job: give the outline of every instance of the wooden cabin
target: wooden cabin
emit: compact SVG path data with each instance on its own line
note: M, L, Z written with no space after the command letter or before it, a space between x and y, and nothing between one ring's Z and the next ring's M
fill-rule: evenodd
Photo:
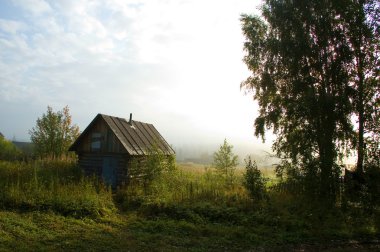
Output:
M164 155L175 155L174 151L152 124L145 123L132 120L132 113L128 122L126 119L102 114L98 114L72 145L68 151L75 151L78 156L80 166L86 175L95 175L101 177L105 183L114 187L122 184L128 182L128 167L133 159L141 159L150 154L151 146L156 146Z

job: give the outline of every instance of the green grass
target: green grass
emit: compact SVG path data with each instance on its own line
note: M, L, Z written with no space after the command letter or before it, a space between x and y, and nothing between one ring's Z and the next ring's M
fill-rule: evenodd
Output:
M74 250L104 250L108 247L112 248L115 241L121 242L126 239L120 239L115 229L121 228L117 221L108 222L96 221L92 219L75 219L70 217L66 217L52 213L48 213L32 212L28 213L0 212L0 250L19 251L53 251L57 250L61 251Z
M242 175L236 175L233 185L227 185L224 179L210 169L198 166L191 169L187 166L180 165L176 170L164 173L147 186L139 184L135 184L131 186L120 188L116 194L116 200L121 205L124 210L133 208L137 206L155 204L159 205L174 204L179 204L207 202L217 205L250 205L251 201L247 192L242 184Z
M89 216L96 217L111 213L115 208L112 197L112 192L101 184L94 178L86 178L82 176L79 169L74 162L69 160L55 161L37 161L29 163L13 163L0 161L0 208L21 211L53 211L66 216L81 217Z
M362 208L352 207L345 210L338 207L330 209L321 208L317 202L304 202L296 196L289 193L269 191L268 200L260 202L252 201L241 184L241 174L237 173L235 184L227 186L219 176L203 167L181 166L175 171L162 174L147 187L140 185L121 188L114 194L94 178L84 178L74 161L38 161L31 163L18 163L0 162L0 251L195 251L237 251L260 250L279 251L299 249L342 251L357 247L363 250L379 251L379 245L345 245L349 240L368 241L378 239L380 231L379 210L375 208L371 214Z
M158 215L147 215L137 211L125 212L97 219L87 218L78 219L47 212L32 212L22 213L6 211L0 211L0 251L144 251L245 251L265 248L267 250L283 251L303 247L314 249L326 248L332 251L343 251L347 249L358 247L362 250L374 251L379 250L379 246L369 244L365 245L359 244L347 246L346 241L351 240L370 240L376 238L375 233L364 238L359 234L351 233L339 234L331 227L323 229L325 233L316 232L294 216L275 216L270 213L261 212L245 214L237 212L231 214L231 210L213 209L211 216L220 211L231 216L240 215L247 220L231 221L227 219L216 218L212 219L207 213L195 208L190 210L198 213L202 221L194 219L183 219L178 214L173 217L162 213L169 210L164 210ZM171 211L182 211L180 208Z

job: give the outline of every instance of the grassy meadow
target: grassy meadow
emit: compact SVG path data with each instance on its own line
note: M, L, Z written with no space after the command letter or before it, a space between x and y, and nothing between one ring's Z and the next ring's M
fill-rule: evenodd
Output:
M366 209L359 207L325 209L319 207L318 202L310 201L306 203L296 195L271 189L275 182L273 173L268 168L265 174L269 179L266 199L259 202L251 199L242 184L244 169L238 168L233 183L227 186L222 179L209 167L189 163L185 164L177 164L177 169L160 175L148 186L135 183L112 191L96 178L84 177L74 160L34 160L28 163L0 161L0 251L78 251L212 251L277 251L302 249L336 251L349 251L358 248L365 251L379 250L378 240L380 229L380 221L378 209L372 209L370 214Z

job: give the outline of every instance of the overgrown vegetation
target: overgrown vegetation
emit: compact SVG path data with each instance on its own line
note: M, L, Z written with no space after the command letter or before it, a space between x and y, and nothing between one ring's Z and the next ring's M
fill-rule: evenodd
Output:
M249 193L251 198L257 201L263 200L263 199L267 197L266 192L266 183L267 179L266 179L262 176L261 172L258 168L255 161L252 161L250 157L249 157L245 160L246 164L246 171L244 175L244 179L243 184Z
M141 219L132 225L132 229L137 230L141 234L148 234L154 235L158 233L170 241L170 237L177 234L193 239L201 234L209 233L211 237L218 236L217 241L221 244L221 248L207 240L204 244L197 245L205 250L226 248L240 250L254 247L259 245L269 247L277 245L282 248L302 243L334 243L334 240L347 240L372 241L380 233L379 218L380 214L377 193L378 188L374 182L378 177L374 173L372 182L366 184L371 187L364 190L366 196L361 196L359 201L355 201L350 194L350 190L342 182L336 184L337 196L336 203L328 208L318 200L318 194L313 198L311 192L306 194L304 192L310 190L318 191L318 187L312 188L313 183L304 181L311 175L297 174L297 170L292 169L292 164L284 163L276 169L286 169L286 173L280 170L279 175L284 175L279 180L271 181L263 177L255 162L247 157L245 172L234 173L234 183L226 183L226 177L220 175L220 171L212 167L204 167L203 170L175 167L157 173L150 181L148 190L142 186L135 185L122 188L116 193L116 200L123 211L128 213L136 212ZM228 231L233 233L234 241L228 241ZM230 149L228 156L234 156ZM368 204L363 206L365 197ZM159 163L157 157L151 157Z
M21 151L11 142L0 136L0 160L4 160L11 161L20 160L23 155Z
M122 205L124 209L133 209L136 207L142 207L150 205L191 204L200 202L204 202L212 204L225 205L233 205L238 202L241 203L248 199L243 186L239 183L232 185L226 185L225 179L215 172L206 169L199 173L176 167L175 169L164 173L151 182L149 190L146 190L143 185L139 185L127 186L118 190L116 194L116 198Z
M36 124L34 128L30 130L29 134L34 145L34 150L37 157L44 158L60 158L61 156L68 155L68 150L71 145L74 141L79 135L79 127L72 123L70 112L68 106L64 107L61 111L54 112L51 106L47 106L47 112L37 119Z
M162 173L151 180L149 190L144 190L143 184L130 186L118 189L112 198L111 192L94 178L83 178L80 171L72 160L38 161L29 164L4 162L0 162L1 187L7 189L1 191L0 232L0 249L23 248L29 244L30 248L43 249L61 248L72 249L99 250L105 249L124 250L126 245L130 250L188 250L193 251L246 250L265 247L271 250L292 249L303 243L313 247L323 243L333 247L343 245L338 241L355 240L368 242L378 237L380 230L378 209L372 209L373 214L361 207L344 209L337 206L328 210L319 206L318 201L306 202L291 191L269 186L259 173L253 162L246 162L246 172L236 171L236 183L231 187L214 171L205 168L177 165L175 169ZM258 187L250 191L243 186L248 180ZM266 200L258 202L257 193L264 189ZM71 240L72 235L78 241ZM11 245L18 239L17 245Z
M149 154L145 157L135 159L129 164L129 168L128 183L130 188L143 188L145 193L152 189L152 183L156 180L160 178L163 174L172 172L176 169L175 164L175 157L171 155L168 156L163 153L157 144L153 144L150 150L146 150Z
M115 210L114 204L112 198L111 190L107 188L96 178L87 178L82 176L81 172L73 160L40 160L27 163L0 161L0 208L19 211L52 211L65 216L71 216L80 218L88 216L93 217L99 217L111 213Z
M366 190L367 206L347 207L357 201L349 197L342 197L341 204L330 209L322 208L318 201L306 200L300 196L301 189L292 183L294 176L277 181L265 179L253 160L247 157L245 170L235 170L234 175L234 183L226 183L226 179L219 171L212 167L204 167L178 166L173 158L153 150L148 159L136 166L130 183L112 193L98 178L85 178L73 159L48 159L25 162L0 161L0 209L0 231L3 235L1 249L9 249L16 236L26 240L31 238L33 248L48 249L60 246L71 249L90 248L83 244L90 241L97 246L94 250L114 244L125 244L136 250L156 248L172 250L176 248L192 250L245 250L263 246L270 249L292 248L302 244L315 244L326 243L334 245L334 240L348 240L371 241L380 234L379 212L378 205L378 194L372 193L379 189L375 173L370 177L374 179ZM87 235L78 242L64 245L59 239L69 239L59 235L60 232L74 232L76 228ZM43 242L44 225L51 226L50 243ZM91 235L93 230L101 231L105 234ZM17 248L25 248L26 243L20 242ZM122 250L121 245L113 245L115 250ZM27 235L25 230L39 230ZM69 227L63 229L62 222L66 222ZM16 229L12 225L20 225Z

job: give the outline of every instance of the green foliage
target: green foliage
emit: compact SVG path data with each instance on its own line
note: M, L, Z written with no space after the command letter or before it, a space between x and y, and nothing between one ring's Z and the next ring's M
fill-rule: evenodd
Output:
M171 155L168 156L164 154L161 150L157 145L153 145L153 148L150 150L148 155L142 167L140 167L147 183L154 181L155 179L160 177L163 173L168 172L174 171L176 169L175 162L175 156Z
M181 204L185 202L193 203L194 202L211 202L214 204L233 205L240 204L245 205L249 198L241 183L237 183L228 187L225 186L225 179L209 169L199 172L192 171L181 167L162 174L154 179L147 188L141 183L133 183L119 189L116 193L116 201L125 209L131 209L143 207L148 207L154 205ZM236 177L236 181L240 181L241 177Z
M380 167L380 104L380 87L379 80L375 81L372 81L366 85L366 94L370 97L366 99L367 103L364 111L365 113L365 123L363 127L365 127L365 131L364 140L365 146L363 156L364 154L364 165L368 167ZM380 73L380 66L377 69L377 77ZM380 65L380 59L378 63ZM367 94L370 93L370 95Z
M260 107L259 114L255 121L255 134L264 138L265 130L271 128L278 137L272 147L284 161L291 163L295 173L301 176L317 176L313 184L322 200L336 199L336 160L344 154L345 148L353 148L350 144L355 143L356 137L351 119L354 114L359 114L359 160L362 156L364 118L368 118L367 127L378 112L378 93L379 83L377 78L379 61L378 22L374 22L379 16L379 8L374 1L342 1L275 1L267 0L262 7L262 17L243 15L241 19L243 32L246 38L244 48L247 53L244 60L252 74L248 79L241 84L242 88L252 92Z
M265 198L266 198L266 185L267 179L266 179L262 176L261 172L258 168L255 161L252 162L251 157L247 157L249 158L245 160L246 164L246 171L245 171L243 184L244 186L248 191L252 199L259 201Z
M367 166L366 168L365 177L365 181L364 185L365 187L364 191L366 192L366 196L364 200L365 203L368 208L373 208L380 207L380 166Z
M171 173L170 174L176 170L175 159L175 155L165 155L161 150L157 144L153 144L151 149L148 150L148 155L140 158L141 159L134 159L130 162L128 171L129 177L129 184L133 187L138 187L143 186L145 191L150 190L150 187L155 180L159 180L161 176L167 173Z
M30 163L13 163L0 161L0 186L2 189L0 192L0 208L27 211L39 210L40 211L52 211L67 216L80 217L98 217L112 212L114 208L111 191L104 187L94 178L86 178L82 177L81 172L74 162L69 160L47 160L43 161L37 161Z
M339 207L321 208L318 201L308 202L288 191L267 190L268 200L258 204L250 200L245 189L237 186L226 187L223 178L207 169L203 171L181 167L171 172L164 172L152 181L151 189L145 193L143 187L133 197L129 198L128 205L134 199L140 201L132 208L120 201L124 211L115 211L110 191L102 187L92 178L85 181L75 163L69 160L45 160L27 164L4 162L0 163L0 177L1 189L9 181L13 183L19 181L20 190L13 186L14 198L6 205L0 200L1 205L4 210L0 211L0 250L33 250L37 251L54 250L123 250L128 249L134 251L160 250L167 251L244 251L260 249L275 251L305 249L305 244L309 244L311 250L337 246L343 249L348 240L370 241L379 237L379 212L375 208L371 214L365 208L357 207L343 211ZM133 186L117 190L115 198L119 200L126 196L132 196L122 190L132 190ZM243 181L238 172L237 177L238 181ZM355 248L362 248L360 244L355 244ZM5 194L0 190L0 196Z
M365 165L364 173L360 173L356 170L352 172L346 170L344 193L344 204L353 205L359 205L364 208L371 212L380 206L380 167L375 165Z
M214 153L212 166L216 169L217 173L223 177L228 185L232 185L234 181L235 170L237 165L238 165L238 156L236 155L232 152L233 146L228 144L227 140L225 139L224 138L224 143L220 147L218 151Z
M50 106L48 106L46 114L43 114L41 118L37 118L36 125L32 130L28 131L31 136L31 140L34 145L36 154L40 157L45 158L43 157L57 158L68 154L68 149L75 140L79 135L79 127L75 125L72 125L72 121L68 106L64 107L61 111L54 112Z
M301 162L295 164L286 160L282 160L280 164L276 165L275 171L279 180L277 184L273 186L273 189L283 191L287 191L298 196L302 196L305 201L312 201L316 198L322 198L322 192L320 188L321 184L321 172L320 165L317 160L305 164ZM335 195L336 198L332 198L328 197L322 200L320 204L328 207L336 201L339 203L339 198L341 195L342 184L341 179L341 167L335 164L334 164L331 172L330 185L331 194Z
M379 152L375 153L370 151L366 151L366 149L379 149L378 141L380 136L379 126L380 102L380 83L378 78L380 69L380 23L377 21L380 17L380 7L377 0L367 0L363 1L350 1L340 6L341 12L341 16L343 21L341 25L345 28L345 39L349 46L350 52L353 57L351 64L346 67L351 76L350 84L353 88L355 92L353 99L354 112L357 117L357 122L358 134L354 136L354 142L357 148L357 169L359 173L363 173L364 160L372 159L373 154L375 159L379 159ZM373 145L376 141L378 144Z
M5 160L9 161L18 160L22 157L22 152L11 142L0 136L0 160Z

